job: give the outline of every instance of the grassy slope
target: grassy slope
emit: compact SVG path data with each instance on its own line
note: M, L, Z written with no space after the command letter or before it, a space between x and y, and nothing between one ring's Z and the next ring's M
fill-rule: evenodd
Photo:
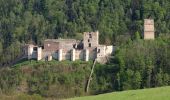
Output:
M46 99L40 96L35 94L33 95L24 94L20 93L22 94L18 94L6 95L0 94L0 100L44 100Z
M170 86L168 87L164 87L149 89L137 90L133 90L120 92L116 92L104 94L99 95L95 96L92 96L82 97L67 99L70 100L170 100ZM42 61L43 62L38 62L34 60L30 60L32 61L22 61L17 63L14 67L20 67L30 65L34 65L42 63L46 63ZM0 96L0 97L4 97L5 98L1 100L8 100L9 98L15 98L13 97L9 96L9 97L4 96ZM20 100L17 98L21 98L23 96L18 96L20 97L16 97L15 99L10 99L13 100ZM56 64L59 62L55 61L51 61L50 63L54 63ZM30 98L32 97L31 95ZM50 98L49 100L51 100Z
M105 94L98 95L96 96L91 96L83 97L68 99L71 100L170 100L170 87L161 87L159 88L148 89L138 90L133 90L120 92L116 92Z

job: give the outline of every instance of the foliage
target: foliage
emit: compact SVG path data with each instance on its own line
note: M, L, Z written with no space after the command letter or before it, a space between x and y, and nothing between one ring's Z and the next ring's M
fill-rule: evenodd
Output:
M150 87L154 87L166 85L170 84L170 83L167 83L167 81L163 81L165 76L169 75L169 67L170 53L168 49L170 49L169 43L170 37L169 35L165 35L167 36L166 38L162 37L155 40L154 41L150 40L146 41L142 40L134 40L134 41L129 43L128 45L126 44L120 46L115 55L115 63L118 64L119 68L119 70L118 72L120 76L120 90L133 89L143 88ZM166 39L169 38L168 40Z
M132 90L121 92L116 92L104 94L92 96L80 97L68 99L69 100L107 100L105 99L110 100L138 100L136 99L143 100L163 100L161 99L165 100L169 100L170 98L169 91L170 93L170 87L160 87L162 88L158 87L160 88L147 89L139 90Z
M28 43L32 43L42 45L44 40L48 38L54 38L52 39L61 38L71 38L82 39L82 33L86 31L94 31L99 30L100 34L100 43L105 44L112 44L117 45L116 40L123 35L125 37L134 37L136 32L143 33L143 20L146 18L152 18L155 20L156 34L157 36L161 33L169 33L170 31L169 11L170 11L169 5L170 1L166 0L1 0L0 3L0 65L3 66L9 65L11 62L21 56L20 48L21 44Z
M38 94L45 97L60 98L66 98L70 97L83 95L85 94L84 90L85 90L86 83L90 73L90 69L93 63L89 62L85 62L79 61L74 62L66 61L62 62L58 62L54 60L55 61L47 62L40 62L32 61L28 63L22 62L16 66L12 68L8 68L0 69L0 76L1 74L0 83L0 88L2 93L5 94L11 94L17 91L22 93L22 92L33 95L34 94ZM20 97L23 98L27 98L27 96L25 97L24 95Z
M114 56L107 64L96 64L95 69L90 86L90 94L97 94L115 91L119 91L133 89L140 89L170 85L170 72L169 68L170 62L169 64L170 58L170 36L166 34L165 36L161 35L155 40L141 40L140 38L132 39L128 39L129 43L122 42L120 46L117 46ZM92 63L91 61L89 62L78 61L74 62L67 61L59 62L54 60L50 62L39 62L32 60L26 61L16 64L14 67L1 69L1 74L0 87L3 93L10 93L16 91L20 91L20 92L25 91L29 94L38 94L45 97L60 98L66 98L70 97L86 95L85 90L86 84L89 76ZM21 91L22 87L23 82L27 82L24 86L26 89Z
M121 43L121 45L116 47L117 49L114 54L114 58L112 58L108 64L104 65L96 65L95 70L95 74L93 77L93 81L91 87L91 93L94 94L104 93L113 91L117 91L133 89L139 89L155 87L170 85L170 72L169 68L170 54L169 48L170 50L170 36L166 35L165 37L161 36L157 39L153 41L154 40L142 40L139 38L133 39L135 40L129 40L132 41L127 43L125 42Z
M90 94L98 94L108 92L132 89L139 89L162 86L170 85L170 50L170 34L169 36L170 28L169 12L170 10L170 1L166 0L0 0L0 66L7 66L22 56L22 45L26 43L31 43L39 45L42 45L44 40L48 38L71 38L82 39L82 33L85 31L92 31L99 30L100 34L100 43L108 45L109 43L117 46L114 56L106 65L97 64L95 70L92 81L90 85ZM85 95L84 91L92 63L93 62L83 62L79 61L75 62L67 62L69 61L59 62L55 61L49 62L39 62L32 60L19 63L12 67L8 68L0 68L0 92L6 94L10 94L14 92L25 92L29 94L38 94L45 97L64 98ZM143 20L146 18L153 18L155 22L156 35L157 39L153 41L151 40L146 41L141 40L143 31ZM19 98L24 99L24 95Z

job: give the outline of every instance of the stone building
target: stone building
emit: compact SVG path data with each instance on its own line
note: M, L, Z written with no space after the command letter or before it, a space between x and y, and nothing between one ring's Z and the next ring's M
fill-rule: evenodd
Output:
M24 54L25 54L24 58L31 59L37 59L39 62L39 60L50 61L53 59L60 61L65 60L69 60L73 61L78 60L82 60L86 61L93 60L97 59L98 62L105 63L107 59L107 57L113 53L114 49L114 47L112 46L100 45L99 42L99 32L97 31L95 32L84 32L83 39L84 40L80 41L73 39L48 39L44 41L44 45L42 46L37 46L32 44L26 45L25 46L23 49L24 49ZM154 21L153 19L145 19L144 22L144 39L147 40L153 39L155 38Z
M154 39L155 37L155 33L154 24L154 20L152 19L145 19L144 22L144 39L146 40L150 39Z
M25 53L25 58L32 59L37 59L38 61L40 60L49 61L53 59L60 61L65 60L69 60L73 61L78 60L82 60L86 61L93 60L97 59L98 62L105 63L106 61L106 57L112 54L113 50L113 46L100 45L99 42L99 32L97 31L95 32L84 32L84 36L82 41L80 41L73 39L48 39L44 41L44 45L40 47L41 46L37 46L30 44L31 45L26 45L24 49Z

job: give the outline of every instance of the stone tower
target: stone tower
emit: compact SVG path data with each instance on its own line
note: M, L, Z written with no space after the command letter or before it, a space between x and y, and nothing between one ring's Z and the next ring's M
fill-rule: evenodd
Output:
M83 41L84 45L84 49L93 47L97 47L98 46L99 36L99 32L97 31L95 32L84 32L84 37Z
M145 19L144 22L144 39L146 40L150 39L154 39L155 37L154 23L154 20L152 19Z

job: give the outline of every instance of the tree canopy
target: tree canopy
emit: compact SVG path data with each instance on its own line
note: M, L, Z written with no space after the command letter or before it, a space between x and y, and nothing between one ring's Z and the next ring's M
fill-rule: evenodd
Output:
M161 33L169 33L170 29L170 23L169 19L170 13L170 1L168 0L1 0L0 3L0 44L2 44L1 51L8 53L1 54L0 59L1 65L7 64L11 60L20 54L14 54L15 51L12 49L7 49L17 42L22 44L25 43L29 43L42 44L44 39L51 38L55 39L60 37L63 38L74 38L83 32L88 31L92 31L99 30L100 34L100 43L105 44L115 44L115 38L125 34L134 37L136 32L143 33L143 19L148 18L152 18L155 20L156 34L157 36ZM6 56L10 51L11 55Z

